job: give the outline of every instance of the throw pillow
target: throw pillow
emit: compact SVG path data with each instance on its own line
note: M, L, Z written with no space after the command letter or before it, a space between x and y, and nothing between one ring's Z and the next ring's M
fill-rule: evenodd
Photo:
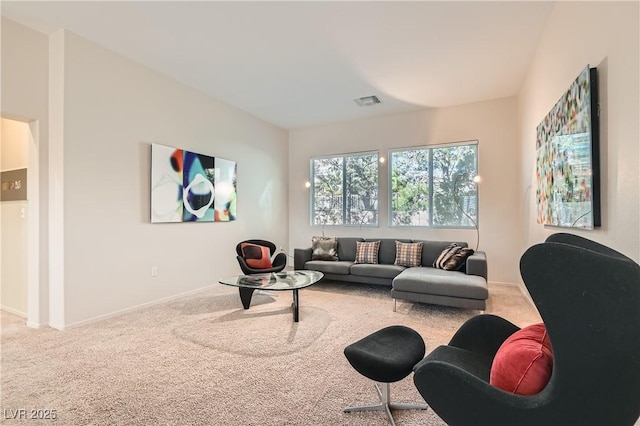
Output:
M378 264L378 254L380 245L380 241L372 241L366 242L356 241L356 255L354 263L367 264Z
M248 266L254 269L267 269L272 267L272 263L270 259L270 252L268 247L258 245L249 243L242 243L241 248L242 254L245 261Z
M422 254L423 242L409 243L404 243L396 240L396 256L394 264L399 266L412 267L421 266L421 258Z
M325 237L313 236L312 239L312 260L328 260L333 261L338 260L337 251L337 239L334 237Z
M522 395L530 395L538 393L544 388L550 379L553 366L553 357L551 345L544 324L540 323L526 327L518 331L505 340L494 357L490 374L490 384L510 393Z
M446 270L458 270L463 266L467 258L474 253L473 249L462 247L456 243L452 243L446 248L445 248L434 262L433 267Z

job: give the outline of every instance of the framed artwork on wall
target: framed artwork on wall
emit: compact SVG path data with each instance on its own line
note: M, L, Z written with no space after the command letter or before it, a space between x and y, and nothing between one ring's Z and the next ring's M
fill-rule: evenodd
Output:
M188 222L228 222L236 219L236 162L158 144L151 144L151 223Z
M597 70L587 65L536 129L536 172L537 222L544 225L573 228L592 229L601 225L600 208L599 128Z
M0 201L20 201L27 200L27 171L26 167L21 169L2 171L0 174L1 179Z
M215 221L231 221L236 219L236 180L237 166L235 161L228 160L220 158L215 158L215 196L214 205Z
M183 189L183 151L180 149L157 144L152 144L151 149L151 223L182 222L183 214L182 187Z

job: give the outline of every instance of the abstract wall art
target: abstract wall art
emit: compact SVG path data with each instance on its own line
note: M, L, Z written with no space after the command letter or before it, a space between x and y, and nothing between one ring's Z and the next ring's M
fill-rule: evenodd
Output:
M536 173L537 223L560 227L591 229L600 226L600 179L599 156L599 135L597 70L587 65L552 109L537 127L536 148Z
M214 157L198 154L188 151L184 151L183 192L183 222L197 221L210 222L214 221L213 202L214 204L214 178L215 174Z
M151 223L184 222L223 222L235 220L236 216L236 162L158 144L151 144Z
M183 151L180 149L156 144L152 144L151 155L151 223L172 222L182 222L183 212L182 192L183 184Z
M235 220L236 214L236 162L219 158L215 158L215 198L214 202L215 216L215 221L228 221Z

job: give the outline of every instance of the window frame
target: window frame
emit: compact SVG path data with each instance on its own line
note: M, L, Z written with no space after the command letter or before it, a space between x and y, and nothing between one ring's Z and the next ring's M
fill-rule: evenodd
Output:
M475 219L469 218L473 225L433 225L434 198L433 165L434 161L433 156L433 149L452 148L458 146L475 146L475 176L479 175L479 140L469 140L464 141L432 145L414 146L389 149L387 154L388 162L388 228L412 228L435 229L478 229L479 225L479 200L480 196L479 185L475 182L476 192L476 215ZM428 150L428 187L429 191L428 200L428 211L429 213L428 224L424 225L398 224L393 224L393 213L394 213L392 200L394 195L393 190L393 162L392 157L395 152L413 151L416 150ZM466 212L462 212L466 217Z
M380 226L380 174L381 170L380 163L380 154L378 150L367 151L348 153L323 155L309 158L309 171L310 181L309 194L309 218L311 226L332 226L355 227L365 227L376 228ZM362 223L354 224L345 222L348 215L347 212L347 163L346 158L351 157L365 156L368 155L375 155L376 159L375 163L377 168L376 179L377 190L376 191L376 223ZM316 197L314 161L333 158L342 158L342 223L338 224L330 224L314 223L315 213L315 203Z

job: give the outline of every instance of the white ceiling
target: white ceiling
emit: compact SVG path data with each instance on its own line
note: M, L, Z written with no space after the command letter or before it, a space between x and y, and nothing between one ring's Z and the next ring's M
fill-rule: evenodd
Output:
M479 1L365 2L301 2L137 1L96 2L90 1L59 2L1 1L2 15L46 33L65 28L201 91L284 128L288 129L433 107L442 107L511 96L518 93L553 3L536 1L488 2ZM383 104L360 108L352 99L377 94Z

